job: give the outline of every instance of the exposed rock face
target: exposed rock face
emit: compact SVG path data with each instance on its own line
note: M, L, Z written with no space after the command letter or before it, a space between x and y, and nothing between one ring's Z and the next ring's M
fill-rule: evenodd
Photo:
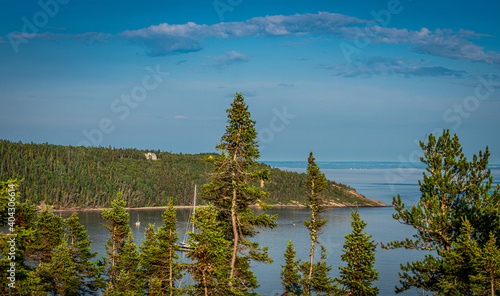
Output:
M158 159L155 153L153 153L149 152L151 153L146 153L144 154L146 158L146 159L151 160L158 160Z

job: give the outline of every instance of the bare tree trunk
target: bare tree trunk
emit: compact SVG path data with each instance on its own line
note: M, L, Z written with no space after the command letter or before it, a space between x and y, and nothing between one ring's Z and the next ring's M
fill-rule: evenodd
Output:
M313 263L314 249L315 251L314 246L314 242L312 239L311 243L310 258L310 262L309 277L308 275L310 281L312 279Z
M205 271L202 271L203 277L203 283L205 296L206 296L210 295L208 294L208 290L206 280L206 276Z
M174 246L170 246L169 251L169 261L170 259L169 266L169 276L170 292L170 296L174 295L173 294L173 278L172 261L172 247ZM169 229L169 234L171 238L172 235L172 231L173 230Z
M491 295L494 296L495 296L495 283L494 285L495 280L492 274L491 278L491 282L490 280L491 286Z
M233 234L234 238L233 245L233 250L230 268L231 266L230 275L230 279L234 279L234 272L238 248L239 238L239 234L237 229L236 212L236 189L233 189L233 196L231 210L231 215Z

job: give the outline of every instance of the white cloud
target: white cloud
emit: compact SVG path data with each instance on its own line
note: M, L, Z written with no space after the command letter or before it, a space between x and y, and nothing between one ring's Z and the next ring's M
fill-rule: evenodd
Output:
M456 31L444 29L437 29L432 31L426 28L415 31L404 29L382 27L372 21L335 13L322 12L315 14L299 14L287 16L279 15L252 18L242 22L219 23L211 25L199 25L191 22L181 25L162 24L134 31L126 31L120 34L132 42L141 44L147 47L152 55L164 55L195 51L203 49L203 40L208 37L214 37L227 39L257 37L298 36L314 35L323 36L328 36L349 41L364 40L374 44L401 44L410 46L410 50L421 53L461 60L483 62L493 64L500 64L500 54L491 51L487 51L469 40L489 36L465 30Z
M211 25L199 25L192 22L179 25L173 25L165 23L138 30L122 32L120 35L126 38L132 42L146 46L152 55L165 55L197 51L201 50L203 45L203 40L208 37L213 37L227 39L255 37L300 36L309 34L330 35L334 35L338 37L342 37L342 32L338 29L343 27L358 24L363 24L368 22L357 18L339 14L326 12L320 12L316 14L299 14L288 16L279 15L262 17L255 17L243 22L237 22L219 23Z
M199 51L203 49L205 39L211 37L227 39L261 37L316 36L326 36L352 42L359 40L367 41L372 44L399 44L409 46L409 50L420 53L460 60L482 62L492 64L500 64L500 54L492 51L487 51L481 46L474 44L471 40L489 36L466 30L455 31L447 29L430 30L426 28L414 31L406 29L390 28L378 25L375 21L362 19L342 14L326 12L319 12L315 14L276 15L261 17L256 17L240 22L223 22L210 25L198 24L191 22L184 24L172 24L164 23L137 30L128 30L118 34L133 43L144 47L150 55L155 56L168 55ZM51 40L55 40L67 38L85 42L101 42L112 35L111 34L92 32L81 34L56 34L47 32L39 34L25 34L18 32L14 32L9 35L32 39L37 38ZM301 44L295 40L294 45ZM290 45L293 43L284 43Z

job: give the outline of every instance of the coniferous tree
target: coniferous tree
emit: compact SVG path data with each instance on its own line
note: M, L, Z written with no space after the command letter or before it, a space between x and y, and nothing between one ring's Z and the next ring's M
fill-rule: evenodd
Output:
M110 210L104 209L102 212L102 216L108 223L103 224L104 227L110 231L110 237L106 245L106 251L107 255L106 262L107 271L109 279L109 284L113 286L119 272L119 268L122 264L119 255L121 253L129 233L130 233L129 218L129 214L124 210L125 202L121 197L121 193L118 193L115 199L112 203L113 208Z
M378 280L379 276L377 270L374 269L376 245L369 235L363 232L366 224L360 217L359 212L351 210L351 222L352 232L346 235L341 257L342 261L348 265L339 267L340 271L340 276L337 282L343 286L340 293L344 295L361 296L378 295L379 291L378 287L373 287L373 281Z
M455 276L454 290L461 295L468 295L472 293L470 278L476 275L474 269L468 268L474 264L467 261L472 260L470 256L461 257L466 261L457 261L455 268L450 268L451 261L445 262L443 258L449 258L452 249L465 230L462 226L462 221L467 220L472 227L470 237L481 249L490 239L490 233L498 240L500 236L500 199L499 186L492 190L493 179L487 167L489 154L487 146L484 153L480 151L478 155L474 155L472 161L468 161L464 155L457 135L452 138L446 129L438 139L433 135L429 135L427 143L421 142L420 145L425 154L420 160L427 165L426 171L423 176L423 181L419 181L420 189L422 195L418 203L410 208L406 208L399 195L392 200L396 211L393 217L402 223L413 226L418 232L413 239L391 242L384 248L400 248L436 251L437 255L429 254L423 260L401 265L401 286L396 288L396 292L402 292L414 286L431 292L444 293L447 288L446 283L450 276ZM450 270L462 270L458 277L456 271Z
M317 294L315 295L331 295L336 289L336 285L334 280L330 276L330 271L332 270L332 266L326 264L327 255L326 248L322 245L320 245L321 249L321 256L319 261L313 264L313 276L311 282L311 290Z
M492 233L490 239L483 247L476 251L473 258L473 265L476 271L470 278L472 282L472 290L478 295L490 295L492 296L500 294L500 250L495 237Z
M77 268L72 256L73 250L68 244L66 238L64 238L59 245L54 248L50 262L43 262L39 268L44 271L44 273L50 275L51 281L50 294L57 295L82 295L80 288L81 284Z
M192 261L188 267L191 277L198 283L190 289L190 295L234 295L243 294L230 288L229 280L230 269L228 263L232 253L230 247L232 243L225 239L222 225L217 220L218 213L210 203L209 206L198 211L197 216L194 220L195 227L201 231L200 233L189 232L189 243L191 248L187 255Z
M64 230L63 225L63 219L46 210L38 214L37 220L34 223L34 240L28 248L29 252L25 253L25 257L32 266L35 266L34 272L36 277L40 278L40 282L39 287L44 291L51 293L55 293L56 289L56 280L51 272L48 271L44 266L49 265L52 261L55 248L62 243Z
M284 291L283 296L292 296L301 295L302 291L300 283L299 265L295 258L296 252L291 241L289 241L286 248L284 256L285 260L285 265L282 265L282 270L280 274L280 279L282 280L282 284Z
M34 218L36 215L36 207L19 202L20 193L18 189L20 185L21 181L17 180L9 180L5 182L0 182L0 201L5 212L2 212L2 225L8 225L8 232L0 234L0 277L13 284L14 288L8 286L8 284L0 285L0 293L3 295L15 294L24 295L46 295L41 286L41 279L35 274L35 266L26 258L30 257L31 252L30 248L34 243L36 239L34 224ZM10 280L11 273L9 270L13 266L10 264L14 264L15 273L14 278ZM12 201L16 206L12 207L7 204ZM9 195L9 192L14 192L13 196ZM8 210L9 207L16 211ZM12 216L14 219L7 219Z
M444 271L444 277L437 283L444 294L449 295L494 295L498 293L500 289L500 251L496 243L496 238L492 235L484 246L480 247L477 242L473 237L474 231L468 220L464 220L460 235L448 252L439 251L442 256L442 260L441 264Z
M178 282L182 277L181 263L177 262L179 256L176 252L180 249L178 245L177 223L176 214L173 204L169 201L168 208L164 211L163 216L164 225L159 228L157 233L154 230L154 225L150 225L146 230L145 240L141 249L141 260L144 273L148 280L148 289L150 294L161 295L178 295L180 291Z
M246 293L250 293L258 286L256 278L249 268L251 259L261 262L268 263L272 262L267 253L267 247L261 248L258 243L248 240L257 234L256 227L263 227L272 228L276 226L275 217L264 214L256 215L248 206L259 202L261 206L266 207L262 200L268 194L252 184L259 181L268 179L269 170L250 170L257 165L256 160L259 156L257 140L257 134L255 130L255 121L251 120L249 111L242 95L238 93L227 112L228 117L226 131L216 148L222 152L218 158L211 158L215 165L211 183L204 186L202 194L208 202L213 203L219 214L218 221L222 222L226 238L232 242L232 254L229 262L230 270L230 285L236 285L239 290Z
M146 279L140 266L140 255L137 246L134 244L132 235L130 232L127 239L124 243L119 256L120 265L116 266L117 274L114 285L106 290L105 295L134 295L141 296L145 294L146 290Z
M91 261L97 257L98 252L91 252L91 243L84 226L79 221L78 215L76 212L64 221L67 225L67 234L68 246L70 250L71 257L76 267L76 270L79 283L78 290L80 294L92 294L97 292L105 286L103 275L105 269L101 261Z
M107 295L120 295L126 292L132 295L141 295L144 291L144 282L139 267L140 260L136 245L134 244L129 224L129 213L124 209L125 205L125 201L121 197L121 193L118 193L115 199L112 203L113 206L112 210L103 209L102 214L103 218L108 222L102 225L110 231L110 237L106 245L106 250L107 258L105 258L105 262L109 279L108 286L105 293Z
M309 262L302 262L303 277L301 282L303 286L303 289L306 294L311 294L313 290L313 279L315 275L322 276L322 273L328 272L322 269L317 271L320 273L315 272L314 254L321 230L327 222L327 220L323 219L320 214L321 207L324 203L324 199L322 198L321 193L325 188L327 184L326 178L314 161L313 153L311 151L308 158L307 179L305 184L308 191L308 206L311 210L311 220L307 221L304 221L304 225L308 228L311 239ZM324 267L320 264L316 264L316 267ZM330 289L325 287L328 291Z

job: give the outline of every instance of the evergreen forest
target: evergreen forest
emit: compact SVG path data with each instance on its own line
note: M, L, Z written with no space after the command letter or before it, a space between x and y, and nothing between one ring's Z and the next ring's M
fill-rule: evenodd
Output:
M216 153L186 154L178 154L155 150L144 150L106 147L80 147L14 142L0 139L0 175L4 181L10 178L24 180L20 186L21 200L33 205L47 205L54 209L110 207L112 199L120 191L128 207L166 206L170 200L176 205L191 205L195 185L200 186L209 182L209 174L213 169L213 164L204 159L216 157ZM270 194L263 200L269 204L305 204L305 174L285 171L260 163L259 169L270 169L270 179L264 182L262 188ZM357 206L378 206L379 204L358 194L354 189L344 184L329 181L325 195L327 199L337 204ZM146 159L145 153L155 153L157 160Z

